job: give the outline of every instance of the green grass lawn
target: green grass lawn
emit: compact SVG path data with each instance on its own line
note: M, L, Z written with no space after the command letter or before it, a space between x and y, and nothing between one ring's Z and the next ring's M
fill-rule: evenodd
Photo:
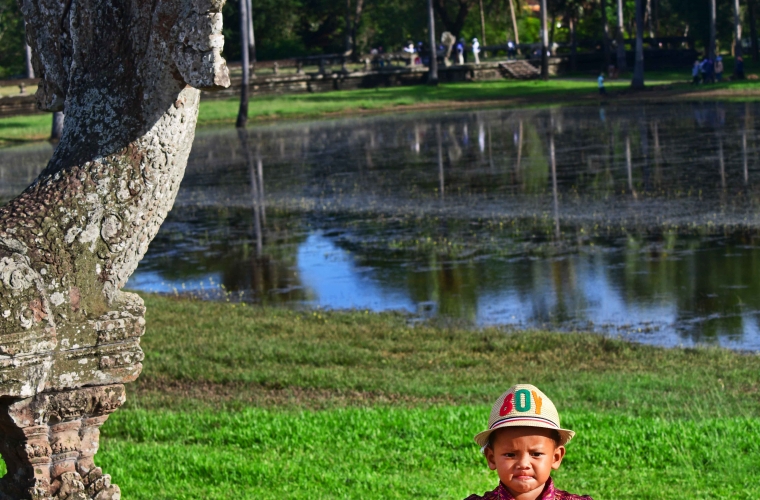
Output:
M555 476L561 488L593 495L595 499L652 498L753 498L760 494L760 441L760 356L712 348L661 349L595 335L505 331L497 329L469 330L446 324L409 325L406 315L352 312L296 311L146 296L148 328L142 343L146 354L142 378L128 387L129 402L103 428L104 439L97 460L123 489L125 499L251 498L460 498L494 488L496 482L471 437L486 424L491 402L514 382L536 383L556 403L566 425L578 432L561 470Z
M597 92L595 77L575 74L573 78L559 78L548 81L511 81L507 80L442 84L436 87L422 85L313 93L291 94L253 97L248 113L252 120L295 118L313 118L357 111L401 111L419 106L482 106L486 104L500 106L540 106L589 102L596 102ZM708 90L725 91L721 99L746 98L746 92L760 92L760 81L726 82L709 86L691 87L687 82L689 75L683 72L653 72L647 75L647 83L652 86L667 85L678 94L687 94L695 91ZM0 118L0 146L35 140L43 140L49 137L51 118L48 113L20 117ZM202 100L199 115L199 127L233 124L238 111L238 99ZM627 91L630 84L629 79L607 80L606 86L612 95ZM626 99L636 98L627 93ZM645 92L641 97L649 97Z
M433 87L423 85L339 91L320 93L305 93L255 97L252 101L249 112L251 118L309 117L355 110L402 109L406 106L434 103L470 103L476 105L485 101L505 101L511 99L525 99L533 103L545 97L544 104L552 104L552 98L593 95L597 92L595 80L557 80L547 81L492 81L472 83L459 83L443 84ZM220 121L233 122L237 114L239 103L237 99L202 102L199 118L199 126ZM630 82L619 80L607 84L610 89L627 88Z
M45 113L25 116L20 116L0 118L0 146L10 145L22 142L35 141L47 139L50 135L52 124L52 114Z

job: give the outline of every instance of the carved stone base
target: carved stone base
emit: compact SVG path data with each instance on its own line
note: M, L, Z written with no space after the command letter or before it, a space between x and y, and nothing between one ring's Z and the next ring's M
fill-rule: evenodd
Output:
M110 385L40 394L34 397L21 400L0 399L0 453L5 461L8 471L6 476L0 480L0 500L119 500L121 496L118 486L111 484L111 478L95 465L93 459L98 450L101 424L125 402L124 385Z

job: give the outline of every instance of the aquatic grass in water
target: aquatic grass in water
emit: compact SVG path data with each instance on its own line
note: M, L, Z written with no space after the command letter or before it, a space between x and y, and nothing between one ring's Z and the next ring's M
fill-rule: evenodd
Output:
M715 344L740 349L760 350L760 302L759 261L760 193L757 188L760 142L756 126L757 106L708 102L634 107L617 106L434 113L275 124L249 128L243 141L233 129L199 130L177 203L128 285L139 290L294 307L353 308L406 311L421 319L432 317L477 326L493 325L570 331L589 330L665 346ZM32 155L8 150L0 196L21 190L28 182ZM477 88L498 92L501 85L493 82ZM555 148L554 162L550 153L550 127Z

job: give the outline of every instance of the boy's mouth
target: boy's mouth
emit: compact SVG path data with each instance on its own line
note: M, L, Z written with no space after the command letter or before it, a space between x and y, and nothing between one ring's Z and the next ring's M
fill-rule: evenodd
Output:
M513 476L514 479L520 481L525 481L533 479L533 476L529 475L517 475Z

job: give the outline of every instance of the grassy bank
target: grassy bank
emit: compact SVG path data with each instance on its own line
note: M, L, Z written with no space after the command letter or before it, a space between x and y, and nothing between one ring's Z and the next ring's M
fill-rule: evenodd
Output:
M255 97L249 110L251 120L265 120L299 118L311 118L395 111L408 111L447 108L533 106L560 104L598 103L600 99L594 78L586 76L544 81L490 81L486 82L442 84L436 87L418 86L367 89L310 94L291 94ZM649 91L630 92L628 78L606 82L609 94L606 100L614 102L662 101L684 99L756 99L760 94L760 83L754 81L728 82L707 86L693 87L684 82L688 76L669 73L655 73L648 76ZM49 137L51 118L47 113L28 116L0 119L0 146L35 140L43 140ZM234 98L225 100L203 100L200 107L199 127L234 124L238 109L238 101Z
M561 487L594 495L595 499L652 498L753 498L760 493L760 442L760 356L717 349L662 349L594 335L539 332L471 331L447 325L409 325L404 315L361 312L301 312L147 296L148 330L142 342L146 353L144 375L128 388L129 402L103 428L104 438L98 458L129 499L242 498L459 498L494 487L497 479L487 468L471 438L485 423L492 400L513 383L527 380L539 386L555 401L567 425L579 432L556 479Z

